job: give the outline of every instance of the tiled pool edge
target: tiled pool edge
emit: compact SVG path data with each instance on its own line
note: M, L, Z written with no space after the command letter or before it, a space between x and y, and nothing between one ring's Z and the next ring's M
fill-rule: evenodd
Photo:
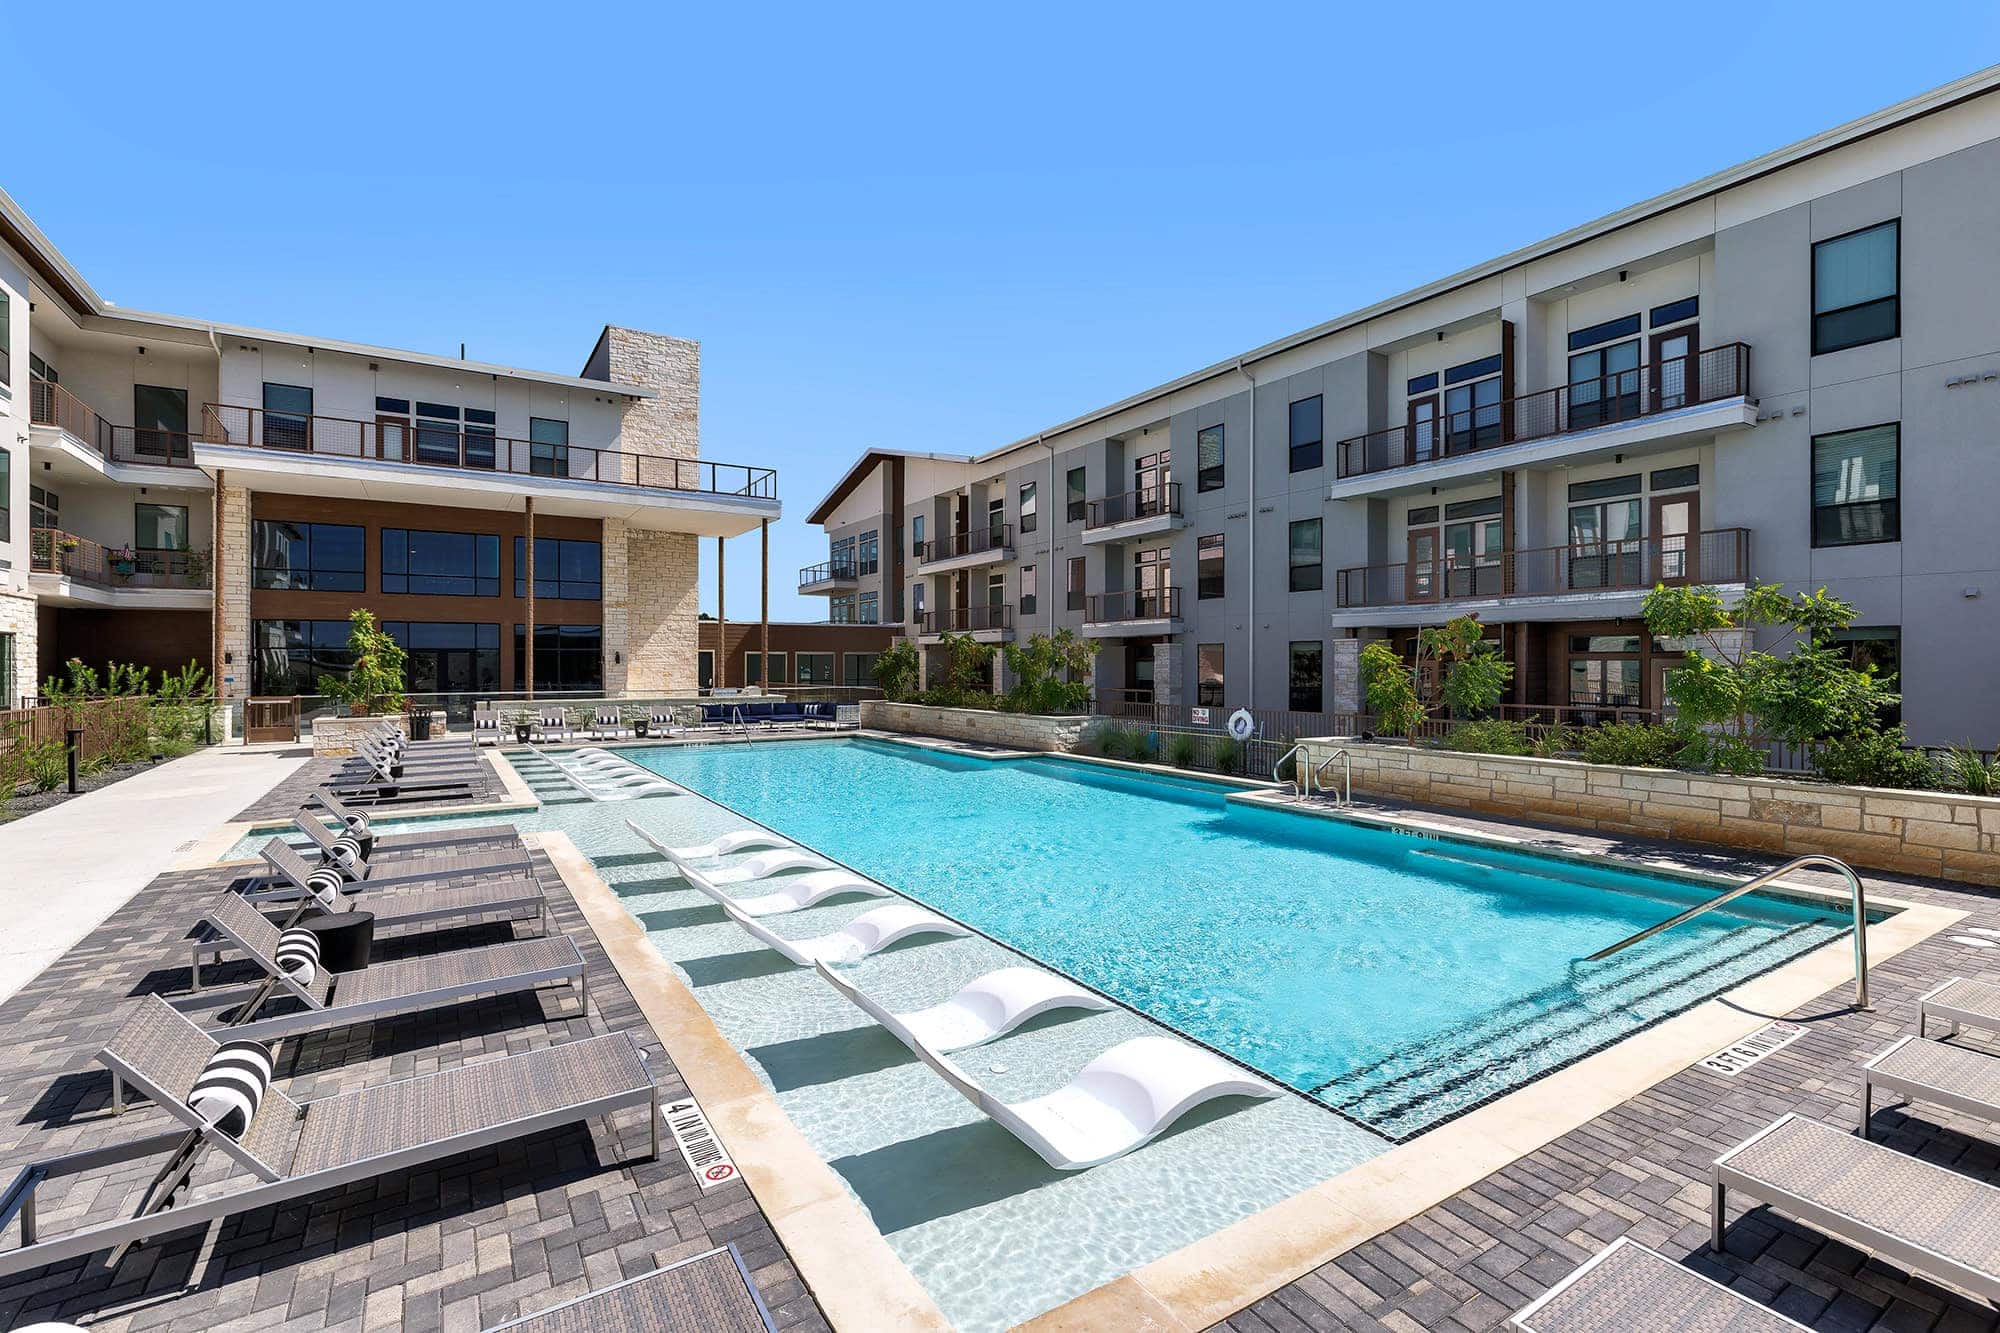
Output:
M547 852L605 952L739 1168L748 1187L828 1319L837 1328L951 1329L950 1323L826 1162L819 1156L667 962L648 941L644 929L566 835L553 831L524 835Z
M1803 956L1537 1080L1322 1183L1075 1298L1019 1326L1037 1333L1115 1327L1199 1332L1590 1121L1722 1048L1852 980L1851 944L1844 934ZM1881 898L1893 914L1867 928L1870 963L1894 957L1966 917L1963 911Z

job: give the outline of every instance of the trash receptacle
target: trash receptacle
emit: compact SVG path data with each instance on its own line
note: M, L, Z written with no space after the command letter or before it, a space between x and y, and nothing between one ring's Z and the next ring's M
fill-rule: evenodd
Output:
M413 741L423 741L431 739L432 709L412 709L408 716L410 736Z

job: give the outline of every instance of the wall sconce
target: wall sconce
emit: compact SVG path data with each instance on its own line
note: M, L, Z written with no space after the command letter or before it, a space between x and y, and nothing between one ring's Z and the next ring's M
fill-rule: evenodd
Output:
M614 650L614 664L622 664L622 653Z
M225 665L233 664L233 651L225 651L224 658Z

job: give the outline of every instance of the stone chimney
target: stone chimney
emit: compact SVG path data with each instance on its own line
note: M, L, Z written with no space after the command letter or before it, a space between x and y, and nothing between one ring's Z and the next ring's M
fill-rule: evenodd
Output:
M650 456L693 459L699 455L700 343L620 326L608 326L584 375L653 390L661 396L632 403L624 414L621 444L627 451Z

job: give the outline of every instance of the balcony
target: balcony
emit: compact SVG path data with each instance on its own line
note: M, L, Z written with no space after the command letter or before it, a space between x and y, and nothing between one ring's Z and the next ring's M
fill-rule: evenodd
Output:
M1089 637L1137 637L1172 633L1181 618L1180 589L1176 587L1089 595L1087 599L1082 633Z
M395 419L368 421L209 403L194 445L198 464L254 474L256 489L486 508L530 494L545 513L624 518L633 526L725 536L748 531L779 512L774 469L644 454L573 444L562 445L504 437L459 425Z
M1008 604L989 604L924 611L918 618L917 630L919 639L935 640L944 633L967 634L980 641L993 642L1011 637L1013 632L1013 607Z
M854 559L830 561L803 568L799 572L797 592L802 595L836 595L854 591L858 587L859 569Z
M211 604L210 552L147 548L110 548L59 529L35 528L30 533L30 578L39 596L58 605L151 607L158 609L205 609Z
M1186 524L1181 508L1181 486L1178 482L1160 481L1135 490L1090 501L1086 505L1084 543L1093 544L1147 536L1176 529Z
M1336 446L1338 478L1333 498L1434 483L1455 476L1573 457L1591 451L1631 451L1648 445L1673 446L1693 436L1755 424L1754 402L1748 398L1750 347L1733 342L1673 359L1342 440ZM1512 458L1487 455L1521 445Z
M1504 620L1560 620L1581 614L1618 615L1635 613L1644 593L1659 583L1743 584L1749 580L1750 532L1733 527L1696 534L1529 549L1476 559L1469 556L1342 569L1337 575L1335 625L1345 627L1435 620L1439 604L1450 604L1452 614L1491 608Z
M49 428L82 448L98 465L168 467L187 470L188 480L174 484L207 485L194 468L190 434L113 425L59 385L39 378L30 378L30 425Z
M922 543L919 549L919 562L926 573L941 573L999 563L1012 558L1012 524L998 523Z

